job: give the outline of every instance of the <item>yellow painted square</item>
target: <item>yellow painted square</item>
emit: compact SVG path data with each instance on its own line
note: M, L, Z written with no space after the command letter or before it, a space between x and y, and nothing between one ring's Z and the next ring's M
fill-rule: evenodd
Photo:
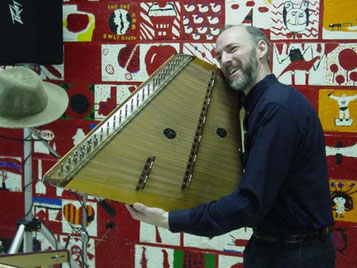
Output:
M331 197L333 204L333 213L335 221L357 222L357 215L356 211L357 207L357 185L356 181L344 180L336 180L332 179L330 182L330 191Z
M357 132L357 90L343 90L323 89L319 91L319 107L318 112L324 131L345 132Z
M323 10L324 14L323 19L323 27L327 30L331 30L330 24L331 25L335 24L337 27L339 26L340 28L336 28L336 30L343 31L356 31L356 29L352 27L348 27L355 25L355 21L357 12L357 6L355 1L329 0L324 0L324 6Z

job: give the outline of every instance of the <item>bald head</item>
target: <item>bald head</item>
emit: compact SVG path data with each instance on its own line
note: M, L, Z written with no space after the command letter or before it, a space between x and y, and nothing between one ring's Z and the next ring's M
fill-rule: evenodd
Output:
M253 26L243 25L226 25L225 27L220 30L219 36L225 31L230 29L234 31L236 29L240 28L244 28L249 35L250 35L250 39L254 45L258 45L259 41L263 40L267 45L268 49L267 51L266 58L268 65L270 65L270 55L271 57L270 48L270 43L267 37L262 31L262 30L258 28Z
M271 72L270 71L267 55L269 48L269 44L265 41L266 37L262 39L259 37L255 38L255 34L250 33L249 27L240 25L236 26L228 27L221 32L216 41L216 55L217 59L220 64L222 71L234 89L241 91L247 94L253 86ZM259 35L265 36L258 29ZM256 32L255 27L254 32Z

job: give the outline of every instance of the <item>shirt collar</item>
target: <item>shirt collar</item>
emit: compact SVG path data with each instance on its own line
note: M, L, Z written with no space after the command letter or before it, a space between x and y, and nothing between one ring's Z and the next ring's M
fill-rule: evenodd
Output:
M248 94L245 99L244 106L246 110L246 111L250 113L253 109L258 100L262 94L265 90L267 88L272 84L278 80L274 74L270 74L266 76L253 87Z

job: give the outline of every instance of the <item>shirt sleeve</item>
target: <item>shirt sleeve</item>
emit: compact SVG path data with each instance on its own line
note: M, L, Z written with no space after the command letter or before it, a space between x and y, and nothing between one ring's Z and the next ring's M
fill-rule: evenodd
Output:
M215 201L202 204L194 208L182 210L169 211L169 229L173 232L184 232L196 235L209 236L215 236L243 227L253 226L260 221L271 208L275 198L284 180L287 176L292 162L294 158L294 153L296 145L297 125L296 121L288 110L279 104L268 104L258 117L259 119L255 124L253 130L248 133L248 139L251 139L251 145L249 149L249 155L246 163L245 170L237 189L229 195L223 197Z

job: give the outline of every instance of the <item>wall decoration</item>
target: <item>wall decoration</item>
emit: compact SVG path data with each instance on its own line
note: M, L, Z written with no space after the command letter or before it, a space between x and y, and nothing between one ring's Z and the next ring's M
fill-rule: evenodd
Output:
M140 3L140 14L142 21L140 25L140 40L174 40L180 38L180 19L181 21L180 13L181 7L179 2L150 2L146 3Z
M47 125L39 127L37 131L42 139L43 138L54 151L56 151L58 155L63 156L86 134L96 125L96 122L84 120L82 121L58 120ZM46 159L56 160L55 157L51 155L47 147L43 143L33 136L33 157L37 158ZM71 124L67 124L66 122L71 122ZM43 169L43 173L46 171Z
M80 83L66 83L61 86L66 89L69 100L68 106L62 118L67 119L75 119L90 120L94 120L94 99L93 94L94 92L93 85L84 84Z
M326 67L324 72L325 76L325 85L351 86L355 86L357 81L357 48L356 44L349 43L351 44L329 44L330 49L331 51L328 56L326 60Z
M343 254L347 247L347 242L346 227L336 227L332 229L331 235L336 251L342 254Z
M357 141L353 132L349 135L343 134L337 135L333 135L330 133L325 135L326 151L327 160L329 171L329 176L333 178L338 178L342 180L356 179L354 174L357 174Z
M88 85L98 83L102 83L101 74L101 64L100 66L101 58L101 45L94 42L65 42L64 45L64 84L84 85Z
M188 234L184 234L184 246L188 247L192 247L209 249L218 250L226 252L242 253L247 242L252 234L252 228L240 228L240 229L218 236L210 238L202 237L199 239L195 236Z
M38 72L41 78L43 79L56 80L63 80L64 78L64 64L58 64L54 65L39 65L38 68Z
M169 231L166 229L161 228L141 222L140 223L140 237L139 241L142 243L148 243L160 245L165 246L163 245L180 246L181 242L180 239L181 235L178 233L173 233Z
M150 76L173 55L179 52L179 46L174 44L170 43L172 44L162 44L142 45L141 48L144 54L146 55L140 60L145 62L146 69L148 76Z
M38 166L37 173L37 179L38 179L35 184L35 193L38 194L46 194L47 189L46 188L46 187L42 181L43 170L42 169L42 161L43 160L39 159L37 161ZM34 179L33 180L32 180L34 184ZM33 162L34 164L34 161ZM33 177L34 178L34 175Z
M51 147L56 151L57 147L56 143L54 141L55 135L53 131L48 129L38 129L37 132L41 139L42 139ZM50 153L49 149L45 146L43 142L38 139L34 134L32 134L33 148L33 152L36 153L40 153L49 155Z
M211 64L219 66L219 65L215 58L215 46L211 43L184 43L183 46L183 53L195 56L202 60L207 62Z
M1 185L1 189L13 192L21 192L23 191L22 180L22 173L23 171L22 164L23 166L22 159L18 157L16 157L0 156L0 173Z
M79 237L60 235L58 240L62 245L66 245L66 243L69 243L67 247L72 257L80 267L83 267L82 252L82 242L80 238ZM87 263L88 267L95 267L96 259L95 239L89 239L88 242L86 251L87 253ZM70 268L69 265L68 268Z
M91 202L86 202L86 207L84 208L83 205L79 201L67 200L62 200L62 211L63 215L62 228L63 233L79 234L82 222L83 212L84 209L86 210L88 215L87 228L86 228L88 235L97 237L97 203Z
M296 85L319 85L324 84L323 76L325 56L325 52L324 45L320 43L278 43L273 45L273 72L282 83Z
M94 116L96 120L100 120L104 118L114 109L115 109L118 104L120 104L129 97L131 93L135 90L136 86L124 85L117 85L104 84L100 85L94 85L94 109L95 111Z
M40 65L33 63L25 65L37 72L42 79L63 86L69 97L69 105L63 116L54 122L37 128L41 137L62 157L67 153L107 115L126 98L175 53L182 53L195 56L211 64L219 65L215 58L215 43L221 28L228 24L252 25L261 28L271 42L271 69L281 82L295 87L310 101L320 117L324 133L332 202L332 210L335 220L331 235L337 252L337 268L353 268L357 262L356 248L357 230L356 220L357 175L357 19L357 6L354 1L314 0L196 0L169 1L63 0L63 63ZM88 267L123 267L127 268L186 267L242 267L243 251L252 233L251 228L242 228L220 236L209 238L180 233L175 233L133 220L122 203L109 201L118 214L110 216L99 204L97 199L87 195L87 208L91 216L87 227L89 236L88 255ZM45 224L64 246L68 241L68 246L78 264L82 266L80 224L83 207L72 191L43 184L41 178L57 161L44 144L32 135L33 214ZM12 238L16 231L16 222L24 214L23 201L23 129L0 129L0 175L2 191L0 198L4 208L0 223L0 238ZM35 234L41 242L41 249L51 248L40 234ZM15 67L12 65L2 65L0 71Z
M161 44L142 45L144 44L112 45L102 45L102 77L103 81L132 82L143 82L148 78L154 67L158 68L164 63L163 59L166 59L170 56L179 51L179 47L178 44L171 44L159 43ZM155 56L161 55L162 52L164 54L158 58L158 60L154 61Z
M174 255L174 266L178 267L182 267L203 268L213 268L215 267L216 259L217 256L214 254L185 250L175 250Z
M34 216L44 222L47 222L51 224L49 226L51 230L52 230L56 229L57 230L62 221L62 201L63 200L59 199L44 197L33 197L33 212Z
M217 256L214 254L198 252L199 251L192 251L167 248L145 246L143 245L136 245L135 250L135 267L146 268L164 267L167 268L172 267L177 268L181 267L204 268L214 268Z
M182 21L184 29L183 32L185 35L184 39L191 40L194 42L202 42L215 40L220 30L223 26L223 21L218 18L218 12L223 12L224 9L220 1L217 1L210 3L207 1L191 1L183 4L182 17Z
M264 29L270 29L272 25L271 21L269 19L271 15L271 0L260 0L256 1L246 0L242 1L230 0L225 0L225 20L226 24L232 25L243 24L248 25L252 25ZM276 18L276 14L273 13L273 17ZM219 10L219 12L223 12L223 10Z
M93 32L95 28L96 21L95 20L95 15L91 13L78 10L78 5L63 5L63 41L83 42L92 41Z
M331 198L333 202L332 208L334 212L334 219L340 221L357 222L356 205L357 207L357 189L355 181L350 181L330 180L330 188Z
M330 0L324 0L323 17L323 39L357 39L357 20L356 22L357 7L353 1L344 1L342 5L339 1Z
M347 222L337 221L332 229L331 236L333 240L334 245L336 249L337 260L338 260L336 267L352 267L355 265L357 258L356 253L355 238L357 234L357 229L355 225Z
M137 5L133 2L120 2L120 4L114 1L112 1L103 6L106 7L100 15L101 19L101 24L98 29L98 39L101 38L106 41L132 41L137 40L137 21L138 17L137 13Z
M158 265L161 267L176 267L173 265L174 261L174 250L172 249L156 247L137 245L135 247L135 267L146 268L157 267Z
M67 247L73 259L81 268L82 266L82 243L79 236L75 236L59 235L55 235L57 242L63 246L67 244ZM89 267L95 267L96 256L95 254L94 239L89 239L86 251L87 251L87 263ZM39 232L34 234L35 239L40 242L40 248L42 251L49 250L53 250L56 248L49 243L49 241ZM61 265L64 268L70 268L67 262Z
M218 267L222 267L237 268L243 268L243 259L242 257L230 256L224 255L220 255L218 258Z
M319 93L319 114L322 125L325 131L349 132L357 132L357 125L355 121L357 118L357 92L353 90L332 90L322 89Z
M319 12L320 14L319 5L320 0L293 0L289 1L283 0L272 0L272 5L271 10L272 14L271 37L272 40L287 39L297 40L300 39L317 39L319 32Z
M144 81L147 77L144 70L140 68L140 51L139 44L131 45L102 45L102 77L103 81Z

